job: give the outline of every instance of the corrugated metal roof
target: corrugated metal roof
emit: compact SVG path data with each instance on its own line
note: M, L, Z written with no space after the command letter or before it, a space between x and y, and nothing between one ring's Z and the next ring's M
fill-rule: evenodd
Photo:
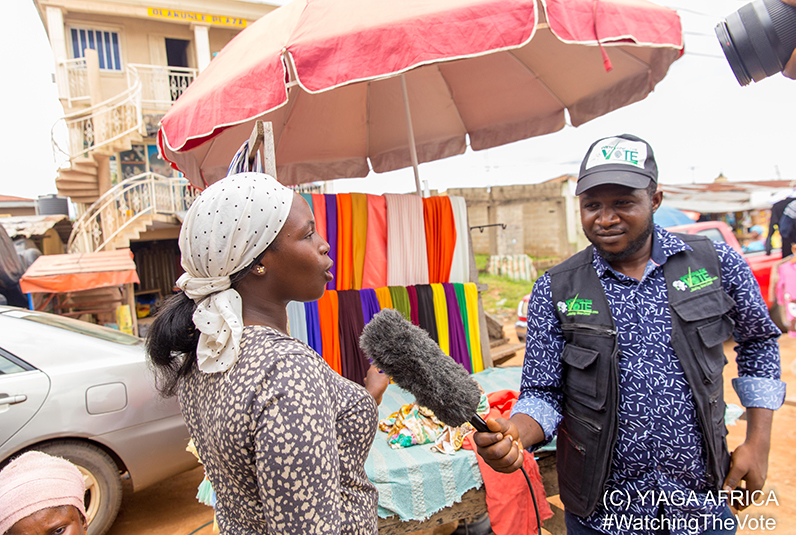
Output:
M29 238L43 235L51 228L55 228L64 244L68 241L72 228L72 224L67 215L27 215L23 216L17 216L0 218L0 223L4 228L9 236L13 239L17 237L24 237Z

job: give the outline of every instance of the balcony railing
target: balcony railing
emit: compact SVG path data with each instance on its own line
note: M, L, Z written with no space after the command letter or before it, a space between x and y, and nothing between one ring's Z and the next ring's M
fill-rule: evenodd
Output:
M137 77L141 83L141 102L144 109L167 111L193 81L198 74L198 69L137 64L128 64L128 85L132 77Z
M159 214L164 215L177 215L187 211L194 199L194 189L186 179L165 177L152 173L145 173L126 180L105 193L82 214L74 225L68 243L68 252L89 252L100 251L110 244L126 230L132 228L146 216Z
M86 102L90 100L90 96L86 63L85 58L78 58L59 62L60 73L64 80L62 98L66 99L70 108L76 102Z

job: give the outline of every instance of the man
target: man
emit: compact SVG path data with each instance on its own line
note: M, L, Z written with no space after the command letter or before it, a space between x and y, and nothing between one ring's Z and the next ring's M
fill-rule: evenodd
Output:
M577 186L583 229L592 246L549 271L536 282L529 305L527 347L519 400L509 420L488 420L492 433L475 433L479 454L497 471L512 472L522 464L522 447L539 447L557 435L559 486L565 507L568 533L734 533L736 528L722 490L736 488L743 479L748 491L760 490L765 482L773 411L784 401L785 385L779 379L778 329L771 321L752 273L742 257L725 244L713 243L700 236L673 235L653 224L653 214L663 199L657 188L657 167L651 147L641 139L627 134L595 141L582 163ZM733 333L737 342L739 377L732 382L748 414L747 439L729 456L725 439L722 368L726 362L721 345Z

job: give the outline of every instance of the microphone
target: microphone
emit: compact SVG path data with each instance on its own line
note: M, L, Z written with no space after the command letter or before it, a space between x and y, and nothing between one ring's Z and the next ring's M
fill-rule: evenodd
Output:
M479 385L467 374L463 367L443 352L424 330L410 323L396 310L387 308L377 313L365 327L360 338L360 346L378 368L390 375L395 383L415 396L418 404L431 410L441 422L455 428L468 421L478 432L490 432L484 421L476 412L481 396Z

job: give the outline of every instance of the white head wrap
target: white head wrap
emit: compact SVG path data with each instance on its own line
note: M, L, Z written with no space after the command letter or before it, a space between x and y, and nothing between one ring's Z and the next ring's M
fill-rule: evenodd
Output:
M185 216L179 239L184 274L178 279L177 284L187 296L198 304L192 319L200 333L197 350L199 370L208 373L223 372L230 368L238 358L243 327L241 297L230 285L230 276L248 266L273 242L287 219L292 204L293 192L268 175L257 173L243 173L227 177L205 189L194 202Z

